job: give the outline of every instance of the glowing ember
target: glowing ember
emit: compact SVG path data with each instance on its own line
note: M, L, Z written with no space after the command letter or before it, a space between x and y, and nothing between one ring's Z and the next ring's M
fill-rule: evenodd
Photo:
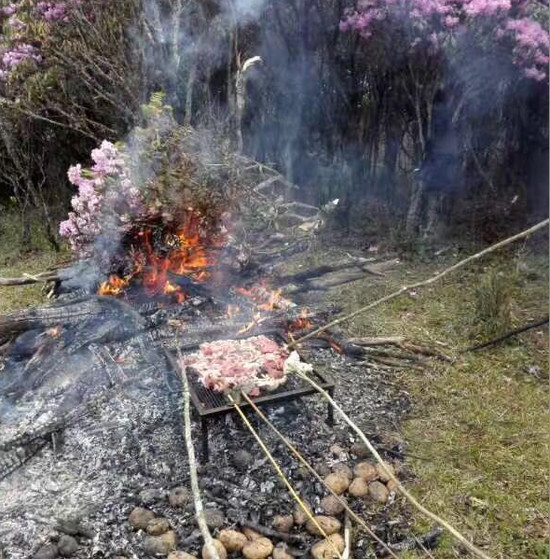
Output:
M308 317L309 314L308 309L303 309L301 312L299 317L297 318L290 324L289 329L290 332L293 332L313 327L313 323Z
M292 306L292 302L282 296L282 290L277 290L275 291L270 289L268 280L263 279L256 285L249 288L236 288L236 292L250 299L257 304L257 308L260 310L271 311L277 309L287 309Z

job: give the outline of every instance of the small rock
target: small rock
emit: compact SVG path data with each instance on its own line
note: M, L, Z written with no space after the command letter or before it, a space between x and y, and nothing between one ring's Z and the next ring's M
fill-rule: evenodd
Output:
M247 542L243 548L242 551L243 556L247 559L265 559L270 556L274 548L272 543L267 537L262 537L252 541Z
M174 488L170 491L168 499L171 506L176 507L185 507L189 501L189 492L187 488L183 486L179 486Z
M280 532L284 533L288 533L292 528L294 524L294 520L292 515L278 515L274 517L272 525L274 529Z
M320 476L323 477L327 476L331 473L330 469L326 463L322 462L322 463L316 465L316 468L315 468ZM309 473L308 471L308 475L309 477Z
M385 483L389 481L390 481L391 477L384 471L380 464L377 464L376 468L378 473L378 476L381 481ZM395 471L394 467L390 464L386 463L387 464L387 468L395 477Z
M79 545L75 538L69 535L62 535L58 542L58 550L59 554L63 557L70 557L74 555L78 549Z
M225 516L223 512L217 509L206 509L204 512L204 516L208 527L212 529L219 529L224 525L225 521Z
M323 530L327 536L331 535L340 531L341 525L340 521L333 517L320 515L313 516L317 523ZM313 535L319 536L323 536L323 534L312 520L309 520L306 525L306 530Z
M150 521L149 521L146 527L146 530L149 535L155 536L159 536L167 532L170 528L170 524L167 518L154 518Z
M359 458L366 458L370 456L370 453L368 449L364 443L360 442L355 442L352 446L350 450L352 454Z
M354 476L353 477L353 472L352 470L347 464L343 463L339 463L334 466L333 471L333 472L346 477L350 480L352 480Z
M379 474L375 466L368 462L362 462L357 464L353 470L356 477L359 477L368 482L377 479Z
M388 499L389 492L385 485L379 481L374 481L369 484L369 493L372 498L378 502L385 503Z
M236 452L233 456L233 463L236 468L242 471L246 470L252 462L253 458L252 454L247 451L243 449Z
M293 559L293 556L288 553L287 549L287 545L283 543L281 543L277 545L273 551L272 555L273 559Z
M308 520L309 519L307 515L302 508L298 505L297 505L293 513L293 517L294 521L297 525L301 525L305 524ZM306 507L308 511L312 514L313 514L311 508L306 502Z
M175 550L177 551L173 551L168 555L168 559L197 559L197 557L184 551L180 550Z
M336 550L341 554L345 548L345 543L343 537L339 534L336 533L323 540L314 544L311 550L311 554L314 559L339 559Z
M332 516L339 514L344 511L344 505L340 501L340 500L333 495L330 495L325 497L321 500L320 505L322 509L327 515ZM342 496L339 498L343 500Z
M139 501L144 505L150 505L154 503L159 502L163 499L164 495L163 491L156 489L151 488L149 489L145 489L140 492L138 496Z
M349 492L352 496L360 498L365 497L369 492L369 488L368 483L363 479L357 476L352 482L349 488Z
M397 483L394 481L390 479L387 483L386 486L389 492L396 492L397 490Z
M213 543L217 552L218 552L219 559L227 559L227 552L221 541L217 539L213 539ZM211 556L205 543L202 549L202 559L217 559Z
M219 539L227 551L231 552L236 551L241 551L243 547L248 541L246 536L242 533L235 530L225 529L220 531L219 535Z
M147 536L144 541L143 546L144 551L151 555L168 555L170 552L175 550L177 542L177 537L175 532L171 530L159 536Z
M155 516L153 512L141 507L137 507L132 510L129 516L129 521L132 526L136 529L140 529L145 530L148 524Z
M33 559L55 559L58 555L58 547L52 543L47 545L43 546L37 550L37 552L33 555Z
M344 475L337 473L332 473L325 477L324 481L327 486L335 493L339 495L345 492L349 486L350 480Z

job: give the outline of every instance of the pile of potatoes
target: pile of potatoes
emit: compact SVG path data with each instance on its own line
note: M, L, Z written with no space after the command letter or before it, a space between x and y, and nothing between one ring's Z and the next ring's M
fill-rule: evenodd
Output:
M309 509L316 522L315 524L301 508L297 506L292 515L278 515L273 520L273 529L278 532L288 533L295 527L304 526L309 533L317 537L323 536L317 525L321 527L327 537L317 542L312 546L311 553L314 559L338 559L337 551L341 554L345 547L344 537L340 534L343 524L335 517L344 511L344 506L332 493L320 501L320 506L324 514L316 515ZM324 480L334 493L345 499L346 494L351 497L371 499L379 503L386 503L390 493L395 491L395 483L380 467L367 462L359 462L353 469L343 463L337 464ZM228 553L238 552L246 559L294 559L287 551L287 545L281 542L275 548L272 541L251 529L245 527L240 531L229 529L222 529L213 541L220 559L227 559ZM177 551L170 555L167 559L197 559L186 553ZM202 559L213 559L205 545L202 549ZM389 464L390 469L395 476L395 468Z

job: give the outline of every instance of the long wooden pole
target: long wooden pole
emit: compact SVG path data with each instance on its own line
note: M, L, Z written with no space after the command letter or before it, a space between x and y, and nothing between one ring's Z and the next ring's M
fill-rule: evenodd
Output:
M528 237L540 230L548 226L550 220L546 219L537 224L513 236L507 238L485 249L462 260L450 267L425 280L420 281L403 287L345 316L330 322L322 326L302 337L290 343L288 346L291 350L304 341L317 336L328 329L351 319L383 303L396 298L413 289L429 285L441 279L450 273L488 254L515 242Z

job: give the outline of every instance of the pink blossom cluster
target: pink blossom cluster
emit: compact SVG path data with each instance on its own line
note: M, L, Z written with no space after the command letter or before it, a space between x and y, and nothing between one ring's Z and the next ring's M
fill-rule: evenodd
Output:
M386 37L394 33L396 29L412 30L414 35L409 45L412 50L420 46L426 46L430 49L438 49L457 32L466 29L477 32L483 42L486 38L487 29L493 29L495 39L507 40L512 47L511 55L513 62L522 68L526 77L540 81L548 78L548 48L549 38L548 31L531 18L525 16L529 0L361 0L356 10L348 11L339 25L343 32L355 31L364 39L372 39L377 36Z
M74 211L69 212L68 218L60 223L59 231L61 236L68 240L73 250L80 254L87 254L91 250L94 238L102 232L102 219L106 212L113 214L117 219L120 227L129 220L130 215L143 211L143 201L140 190L130 180L128 167L119 149L110 142L104 140L99 148L92 150L91 156L93 161L92 167L85 171L80 164L70 167L67 174L70 182L78 188L78 193L71 199L71 204Z
M11 49L5 51L2 56L2 65L4 70L11 70L15 68L24 61L31 59L36 61L40 61L41 57L35 47L26 43L15 44Z
M68 20L67 12L68 6L67 2L52 2L42 1L37 4L36 9L37 14L43 17L47 22L51 22L62 21L67 22Z

